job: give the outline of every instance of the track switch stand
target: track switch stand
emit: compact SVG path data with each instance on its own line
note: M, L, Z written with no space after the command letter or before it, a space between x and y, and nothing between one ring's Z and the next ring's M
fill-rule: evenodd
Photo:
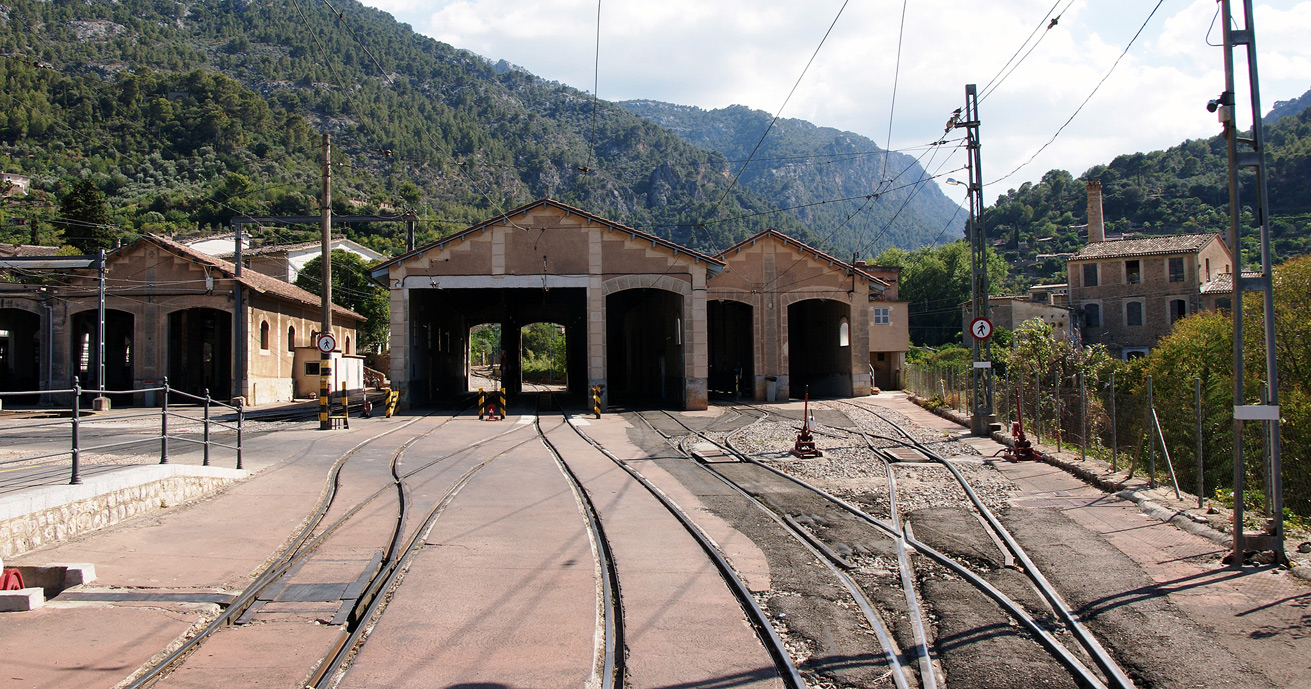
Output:
M791 454L799 458L807 458L822 457L822 452L817 449L809 426L810 422L810 417L808 407L808 393L806 393L803 421L803 425L799 431Z

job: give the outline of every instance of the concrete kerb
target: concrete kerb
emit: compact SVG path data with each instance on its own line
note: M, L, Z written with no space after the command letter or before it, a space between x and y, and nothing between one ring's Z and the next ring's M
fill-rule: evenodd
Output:
M1125 488L1123 481L1116 481L1095 472L1083 464L1069 461L1039 449L1036 443L1034 449L1043 462L1066 472L1089 484L1117 497L1133 503L1146 515L1161 522L1170 524L1183 531L1204 538L1217 544L1226 546L1232 543L1231 534L1198 521L1187 511L1174 509L1161 505L1144 492L1136 488ZM926 399L908 394L907 399L918 406L965 428L969 428L969 419L955 410L945 408L931 409L925 405ZM1291 569L1292 575L1311 582L1311 563L1293 563ZM999 431L992 434L992 440L1008 447L1014 447L1009 434Z

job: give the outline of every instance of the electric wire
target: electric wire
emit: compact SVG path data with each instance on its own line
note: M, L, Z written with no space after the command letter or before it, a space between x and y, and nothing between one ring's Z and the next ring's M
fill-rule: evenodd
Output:
M790 91L753 148L747 159L739 169L708 215L713 218L731 191L735 188L738 181L772 129L816 58L846 7L850 0L845 0L836 15Z
M978 99L981 102L1006 80L1029 56L1045 38L1052 28L1056 26L1060 18L1072 5L1074 0L1069 0L1064 10L1049 22L1050 17L1061 1L1057 0L1042 18L1033 31L1025 40L991 80L979 91L980 95ZM1041 29L1042 33L1020 60L1016 61L1016 56L1018 56ZM1046 22L1046 30L1042 29Z
M1129 51L1161 6L1165 0L1159 0L1153 8L1137 31L1107 72L1069 118L1057 130L1048 141L1044 144L1025 161L1003 176L988 182L989 186L1006 180L1031 163L1044 151L1051 145L1082 110L1114 72L1116 68Z

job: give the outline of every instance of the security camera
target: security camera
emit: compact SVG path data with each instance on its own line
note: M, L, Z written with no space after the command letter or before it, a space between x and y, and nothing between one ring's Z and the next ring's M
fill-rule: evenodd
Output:
M1209 112L1214 113L1218 110L1222 103L1221 97L1215 99L1209 100L1206 107Z

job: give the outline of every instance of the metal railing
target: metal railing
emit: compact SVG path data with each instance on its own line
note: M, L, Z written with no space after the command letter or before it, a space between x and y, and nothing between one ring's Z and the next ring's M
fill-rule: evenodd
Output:
M1163 426L1164 411L1159 414L1150 375L1132 391L1117 387L1114 373L1103 379L1084 380L1082 374L1064 375L1057 373L1026 374L1004 372L994 377L993 409L1005 433L1014 421L1022 418L1025 431L1032 441L1055 446L1057 452L1078 452L1080 461L1091 455L1109 461L1113 471L1128 470L1128 475L1143 474L1154 489L1158 480L1170 482L1177 496L1181 496L1176 468L1184 479L1194 479L1200 508L1207 487L1224 487L1225 454L1207 450L1203 438L1210 438L1212 429L1204 426L1203 417L1211 418L1215 410L1204 409L1200 393L1193 399L1170 405L1171 419L1186 411L1188 420ZM910 364L906 367L906 389L934 405L970 415L970 378L968 369ZM1176 466L1175 461L1190 456L1195 462ZM1158 467L1158 453L1166 461Z
M241 407L214 400L207 390L200 396L170 387L165 377L160 386L125 390L110 390L103 388L83 388L74 376L72 389L0 392L2 398L36 396L57 397L71 394L70 407L41 407L33 411L70 416L67 420L8 423L0 423L0 437L46 428L69 426L70 449L1 459L0 465L28 463L69 456L71 473L69 485L81 485L81 461L84 453L103 452L157 441L159 445L159 464L169 464L169 442L176 441L203 446L202 466L210 466L212 448L231 449L235 454L236 469L243 469L243 449L244 411ZM90 393L102 398L112 395L131 395L162 392L159 408L137 413L116 414L102 418L83 418L82 398ZM83 446L81 434L85 427L141 418L159 418L159 431L156 435ZM179 430L170 433L169 419L189 421L201 426L201 440L186 436ZM197 403L192 405L170 408L170 397L177 397ZM215 433L230 433L234 439L226 443L215 439ZM235 416L235 421L214 417L216 408L224 416ZM200 416L190 415L182 411L200 412Z

